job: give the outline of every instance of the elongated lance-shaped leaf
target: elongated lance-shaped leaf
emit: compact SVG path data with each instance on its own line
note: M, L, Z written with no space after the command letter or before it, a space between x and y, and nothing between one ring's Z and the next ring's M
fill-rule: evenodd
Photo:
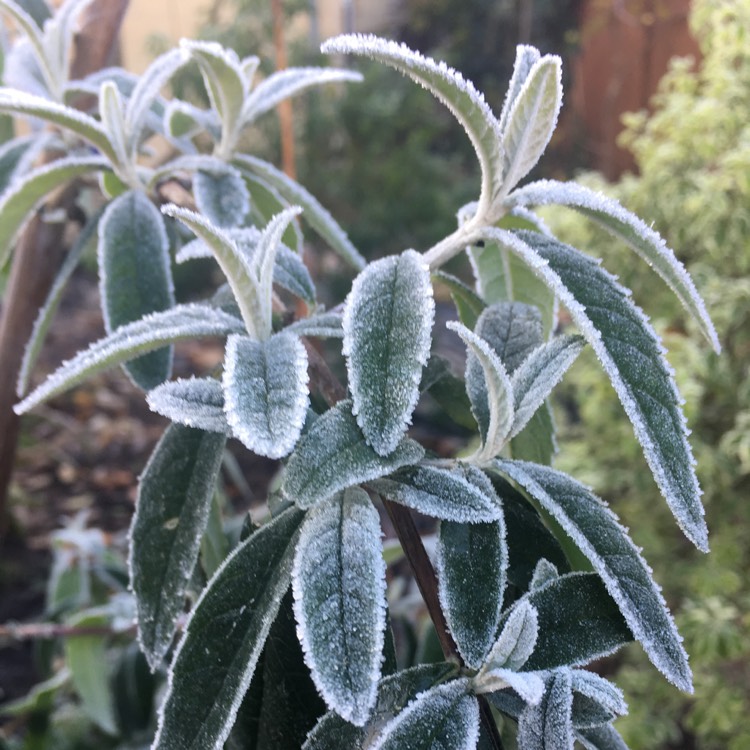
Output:
M510 113L515 102L534 65L541 59L541 53L535 47L528 45L517 45L513 71L499 120L501 133L506 130Z
M665 281L697 323L703 333L718 354L721 348L718 336L691 277L661 236L635 215L628 211L615 200L581 185L550 180L541 180L514 191L508 198L508 204L514 206L531 206L555 204L573 208L631 247Z
M500 634L487 656L483 670L503 667L513 671L518 671L526 663L533 652L536 644L539 632L539 616L535 607L526 599L522 599L512 610Z
M479 706L476 698L469 693L470 685L469 680L462 678L431 688L420 694L383 729L382 733L371 746L372 750L430 750L436 748L449 748L453 750L475 750L479 734Z
M209 170L198 170L193 179L193 191L197 207L213 224L221 228L228 228L242 225L250 206L250 198L245 182L239 172L228 165L223 165L221 169Z
M44 304L40 309L34 324L31 335L26 345L18 376L16 392L19 397L23 396L28 387L32 371L37 359L53 317L58 308L64 290L68 280L76 268L84 252L89 245L95 239L99 220L103 212L102 209L89 219L65 257Z
M16 181L2 195L0 202L0 268L5 266L19 231L33 215L34 209L48 194L68 181L91 172L112 170L109 163L100 157L66 157L34 170L24 177Z
M98 260L99 264L99 283L105 327L108 333L138 320L151 313L161 312L174 306L174 291L169 253L169 243L163 219L159 211L142 191L130 191L118 197L109 204L99 224ZM172 348L168 347L139 358L125 365L125 369L135 383L146 391L169 379L172 362Z
M526 426L531 418L542 405L582 350L585 342L582 336L560 336L534 350L524 361L514 373L511 379L515 406L515 413L511 433L512 437L520 433Z
M66 0L44 24L43 35L46 58L57 76L60 86L68 78L72 59L72 50L78 19L82 11L90 4L92 0ZM59 89L55 98L60 98Z
M302 508L308 508L348 487L385 476L402 467L418 463L424 457L424 451L419 444L404 437L389 456L383 458L369 446L351 411L353 402L346 400L340 402L319 417L300 441L287 464L282 490L286 497Z
M687 430L671 368L664 357L662 345L642 311L631 300L628 291L592 259L573 248L535 233L522 232L517 235L499 230L484 230L523 258L558 296L603 365L633 426L634 432L644 450L644 454L659 487L683 532L702 552L708 549L707 532L692 452L687 440Z
M369 487L389 499L431 517L462 523L485 523L502 520L502 506L491 484L480 470L470 465L454 471L426 465L422 466L412 466L398 470L388 477L370 482Z
M147 393L147 402L151 410L169 418L174 422L201 430L228 435L231 431L224 412L224 392L220 381L211 378L180 379L164 383Z
M472 407L472 411L479 425L483 441L480 458L490 458L498 454L507 441L512 427L514 416L513 395L511 381L503 364L487 342L455 321L449 321L446 326L457 333L465 343L469 352L466 371L466 386ZM471 355L479 362L480 368L472 367Z
M692 692L691 673L679 634L648 566L616 517L602 502L582 485L561 472L525 462L496 461L496 469L517 484L556 520L590 561L620 609L628 625L652 662L670 681L686 692Z
M619 716L627 714L627 705L621 690L612 683L596 674L587 670L575 669L572 673L573 705L573 726L577 729L593 727L609 723Z
M34 135L28 136L11 138L4 143L0 144L0 197L13 182L18 175L27 171L40 151L37 144L41 143L44 148L44 139Z
M214 110L218 113L222 123L222 137L215 155L226 159L231 157L242 122L242 111L244 102L248 94L249 84L242 70L240 60L234 51L223 47L217 43L187 40L183 39L180 44L198 64Z
M475 333L488 343L500 359L509 376L513 375L532 352L543 344L544 339L541 313L537 307L520 302L503 302L490 303L478 318Z
M245 331L242 320L207 305L197 304L177 305L165 312L148 315L134 323L123 326L96 342L63 364L38 387L13 408L18 414L22 414L56 395L69 389L92 375L179 340L204 336L224 336Z
M72 108L48 100L41 97L2 87L0 91L0 113L34 116L72 132L95 147L113 163L117 163L117 155L104 129L95 119Z
M225 415L233 433L248 448L256 454L273 458L285 457L292 451L302 431L308 406L307 376L307 355L304 346L296 336L282 332L260 343L245 336L231 335L227 341L223 381Z
M305 658L317 686L328 706L357 727L365 724L376 699L383 649L385 622L385 565L382 555L379 517L367 494L358 487L340 493L312 509L302 525L293 568L294 607Z
M546 55L533 64L509 111L503 134L504 161L503 182L498 197L502 200L535 165L544 151L554 131L562 102L561 61L558 56Z
M115 83L111 81L104 81L101 86L99 94L99 108L102 124L118 157L117 165L126 165L129 160L124 115L124 104L123 99Z
M460 322L470 330L474 330L478 318L486 307L485 302L468 286L458 278L439 269L431 275L447 286L450 292L458 313Z
M546 692L539 704L528 706L522 713L519 720L518 742L520 747L526 750L573 750L574 738L572 719L572 678L570 669L563 668L554 671L547 680Z
M576 738L586 750L628 750L628 747L622 738L614 727L610 725L605 725L597 727L576 730Z
M508 557L503 518L490 523L469 523L441 522L439 530L436 561L439 599L449 627L461 655L469 667L478 668L494 642L500 619L505 588Z
M135 158L142 133L148 121L148 116L151 111L155 101L159 98L161 90L180 67L187 63L189 57L183 48L168 51L156 58L142 75L138 77L136 85L129 97L125 113L127 144L132 158Z
M0 11L9 15L22 31L28 40L51 95L56 96L60 95L58 74L50 66L46 53L42 31L33 18L17 3L12 0L0 0Z
M448 108L465 130L477 154L482 172L482 182L479 202L478 215L484 218L489 210L502 183L503 163L502 133L498 122L480 92L458 72L445 65L411 50L405 46L370 35L342 35L329 40L321 46L322 52L328 54L354 54L363 55L382 63L390 65L411 78L428 90Z
M341 313L335 312L323 312L297 321L285 327L284 331L303 337L338 338L343 338L343 317Z
M410 250L399 256L393 256L372 262L355 280L344 307L344 337L342 351L346 358L350 389L357 421L369 443L378 454L386 457L399 442L411 421L411 416L419 396L419 385L423 368L429 357L434 311L434 305L429 270L418 253Z
M169 204L162 207L162 212L181 221L208 244L227 279L233 291L248 333L258 340L262 339L262 323L264 316L260 299L259 284L249 259L238 248L236 244L227 233L216 227L200 215L192 211Z
M235 155L232 163L240 169L260 178L290 204L300 205L304 210L304 217L310 225L350 266L359 271L365 268L366 262L351 242L346 233L323 206L303 187L268 162L249 155Z
M212 578L192 612L170 670L169 685L160 714L157 734L152 746L154 750L220 750L229 733L243 697L250 683L260 654L290 581L296 535L304 515L297 508L289 508L283 514L254 533L234 550Z
M332 711L323 716L309 735L301 750L360 750L370 732L375 732L399 713L420 694L456 675L457 669L455 664L441 662L435 664L421 665L403 670L382 679L379 684L377 701L367 725L363 728L354 726Z
M363 76L356 72L342 69L310 67L308 68L292 68L276 72L258 84L245 100L242 113L243 124L248 124L262 114L274 108L281 101L310 87L332 82L362 82Z
M226 436L178 425L170 425L157 445L140 479L137 504L130 531L130 553L129 562L131 586L136 597L139 641L152 670L156 669L170 645L175 631L177 618L184 609L186 589L191 579L207 523L226 440Z

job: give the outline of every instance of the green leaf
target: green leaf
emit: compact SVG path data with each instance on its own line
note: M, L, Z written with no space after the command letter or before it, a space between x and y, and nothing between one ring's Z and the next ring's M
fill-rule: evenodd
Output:
M442 270L438 270L432 273L433 278L443 283L449 290L459 316L460 322L470 330L474 330L478 318L486 306L483 300L469 287L456 277Z
M478 427L471 411L471 404L467 395L464 381L453 374L447 360L433 353L423 371L420 390L429 392L436 402L455 423L475 433Z
M478 319L475 333L489 343L502 362L509 375L513 375L532 352L544 343L543 328L540 310L535 306L523 302L495 302L486 307Z
M572 719L572 684L571 669L563 668L554 671L548 679L544 696L538 705L526 706L519 719L518 744L525 750L573 750L574 742Z
M607 591L599 576L592 573L570 573L553 580L522 597L537 609L539 628L535 650L523 667L523 671L535 671L565 666L579 666L613 653L627 643L633 640L633 636L616 604ZM499 624L501 629L510 615L507 611Z
M451 321L445 325L457 333L467 346L466 387L471 403L472 411L480 428L483 444L477 460L489 459L498 454L505 444L509 436L514 417L513 394L510 378L502 362L486 341L457 322Z
M99 107L101 123L105 130L114 150L117 155L117 165L127 165L129 160L126 129L125 131L124 106L123 99L117 86L113 81L105 81L101 86L99 97Z
M352 267L358 271L364 269L366 262L350 241L346 233L333 218L329 212L304 188L268 162L249 155L235 155L232 163L250 176L260 177L266 185L276 191L289 204L302 206L304 213L304 217L313 229Z
M652 663L672 682L685 692L692 692L692 678L686 655L673 620L644 560L613 513L596 497L582 485L566 475L548 468L522 462L497 461L495 465L499 472L516 483L547 511L552 515L592 564L620 609L633 634L642 645Z
M36 685L25 695L18 699L3 703L0 707L0 717L21 717L36 714L48 714L52 711L58 691L68 683L71 677L70 672L66 667L56 672L52 677Z
M721 348L716 332L694 283L682 264L658 233L636 216L622 207L617 201L575 183L563 183L551 180L543 180L528 185L516 191L509 197L508 202L514 206L528 206L556 204L573 208L631 247L669 286L698 324L702 332L718 354Z
M73 273L86 249L95 237L102 212L101 210L91 217L69 250L57 274L44 304L39 311L26 347L19 371L16 393L20 397L25 393L28 387L32 371L36 363L50 325L61 301L67 282Z
M627 413L658 485L678 523L688 538L703 552L708 548L707 532L691 448L688 443L680 397L660 342L641 310L632 303L626 290L593 260L573 248L536 233L522 232L516 235L496 230L486 230L525 260L565 304L578 327L599 358Z
M479 729L479 706L476 698L469 693L470 683L465 677L429 689L421 693L383 729L382 733L371 746L373 750L428 750L438 748L449 748L453 750L474 750L478 741Z
M551 405L547 402L539 409L535 413L522 431L510 440L510 457L550 466L558 448L555 437L555 428Z
M70 670L73 685L81 699L84 711L96 724L101 729L109 735L117 735L117 730L109 685L107 650L107 637L100 635L86 635L64 639L65 662ZM109 624L106 615L92 611L83 612L70 619L67 624L72 627L105 627Z
M376 731L405 708L418 695L441 683L446 679L455 675L457 668L455 664L443 662L437 664L421 665L404 670L382 679L379 684L377 701L367 728L354 727L332 711L323 716L309 736L302 750L360 750L369 732Z
M401 469L385 478L369 482L368 486L385 497L428 516L461 523L484 523L500 520L502 516L502 506L491 484L483 473L474 467L468 465L451 470L430 466L412 466Z
M152 669L156 669L170 645L175 630L177 618L184 608L185 592L193 572L206 526L226 440L226 436L173 424L169 426L155 449L140 479L137 504L130 531L131 548L129 562L132 588L136 596L139 641Z
M239 172L228 165L224 165L222 169L208 170L198 170L193 179L193 191L198 209L203 214L216 226L222 228L229 228L242 225L250 206L250 198L245 182Z
M15 137L0 145L0 196L4 193L7 188L13 183L19 171L19 168L22 163L26 163L29 154L34 154L36 150L35 147L38 142L38 136Z
M174 306L174 292L169 253L169 244L163 219L158 210L141 191L131 191L117 198L109 204L99 224L98 256L100 277L100 290L105 326L108 333L141 319L148 314L162 312ZM134 382L145 390L151 389L170 378L172 362L172 348L168 347L131 361L124 367Z
M366 492L355 487L337 495L311 509L301 529L292 577L296 617L305 657L315 683L329 707L353 725L364 726L375 703L381 671L385 624L385 569L380 540L381 533L379 517Z
M509 110L502 137L504 153L503 180L498 196L501 200L535 165L545 150L555 128L562 101L561 60L557 56L545 55L533 64Z
M434 311L434 303L428 268L418 253L410 250L399 256L391 256L371 263L355 280L345 305L343 322L344 334L342 351L346 358L350 389L357 421L368 442L379 455L386 456L392 452L404 435L419 396L419 386L422 370L429 357Z
M459 651L468 666L478 668L494 643L502 608L508 558L504 523L501 519L491 523L470 523L440 522L437 550L438 591L442 609Z
M284 331L303 337L338 338L343 338L343 319L341 314L337 312L323 312L294 322L284 328Z
M308 508L348 487L382 477L404 466L418 463L424 455L424 451L416 442L404 437L392 453L385 457L378 455L367 443L351 412L352 404L349 400L339 402L316 420L308 432L302 437L288 461L282 487L285 496L302 508Z
M121 652L112 678L111 687L117 724L120 732L125 738L131 738L148 730L152 720L155 706L154 701L157 685L157 677L151 673L147 661L136 642L130 642Z
M511 611L498 638L487 655L485 669L505 668L514 671L519 671L528 660L534 650L539 630L537 610L531 605L527 599L522 599Z
M34 215L34 210L48 194L68 181L91 172L110 169L108 163L99 157L71 157L58 160L50 164L34 170L23 178L16 180L2 196L0 200L0 268L4 267L14 245L14 241L22 227Z
M93 118L74 109L40 97L13 89L2 87L0 91L0 113L16 114L37 117L71 132L77 135L95 147L113 163L117 163L117 154L110 141L104 128Z
M586 750L628 750L627 746L615 728L610 725L603 725L605 726L576 730L576 738Z
M230 546L228 538L224 531L222 510L227 501L222 489L219 485L214 491L205 532L201 540L200 551L200 559L203 570L207 578L211 578L218 569L228 554ZM223 459L227 456L225 451Z
M261 343L245 336L233 335L228 338L225 355L223 383L226 416L233 433L249 449L259 455L275 458L286 456L292 451L301 433L308 407L307 376L307 354L303 344L293 335L282 332Z
M493 204L502 181L503 165L503 153L502 134L498 123L481 93L459 73L445 65L411 50L405 45L387 41L371 35L342 35L326 41L320 49L327 54L359 54L391 66L408 76L428 90L449 109L465 130L475 150L481 166L482 180L478 214L484 217Z
M153 746L154 750L220 750L229 733L243 697L251 681L259 657L290 581L294 544L304 514L295 508L291 508L254 533L236 548L209 583L192 612L171 669L169 687L161 710L159 726Z
M542 405L582 350L584 345L584 339L580 336L560 336L534 350L523 362L513 374L511 381L515 405L515 412L511 436L519 434L526 426L532 417Z
M202 430L224 434L231 432L224 410L225 400L221 382L211 378L191 378L189 379L179 379L161 384L147 394L147 401L151 410L164 416L177 423Z
M16 413L22 414L52 397L69 389L92 375L167 344L183 339L205 336L223 336L245 330L242 322L237 318L207 305L197 304L177 305L161 313L151 314L136 322L123 326L109 335L95 342L62 365L13 409Z
M534 64L540 60L541 54L535 47L528 45L517 45L516 50L516 55L512 75L501 114L499 119L501 131L505 131L511 110L529 75Z
M573 696L572 717L574 729L585 729L607 724L619 716L627 714L627 707L622 692L612 683L595 673L585 670L572 670L572 682Z

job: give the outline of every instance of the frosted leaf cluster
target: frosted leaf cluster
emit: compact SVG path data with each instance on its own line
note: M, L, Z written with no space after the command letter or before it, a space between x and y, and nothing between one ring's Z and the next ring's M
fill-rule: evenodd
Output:
M168 418L172 421L190 427L226 435L231 431L224 412L224 394L221 382L211 378L192 378L180 379L162 384L147 394L147 402L151 410Z

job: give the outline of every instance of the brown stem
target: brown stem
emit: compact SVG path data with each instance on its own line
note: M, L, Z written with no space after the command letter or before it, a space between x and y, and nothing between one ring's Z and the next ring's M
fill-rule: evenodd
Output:
M135 635L136 630L135 624L124 630L120 629L115 630L110 626L72 626L53 623L35 623L21 624L7 623L0 626L0 641L5 640L18 641L42 639L52 639L60 637L66 637L105 636L121 634Z

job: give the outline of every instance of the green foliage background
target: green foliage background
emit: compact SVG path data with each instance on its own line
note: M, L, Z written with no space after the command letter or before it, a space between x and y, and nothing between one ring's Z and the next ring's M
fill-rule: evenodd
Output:
M707 750L738 750L750 746L750 549L748 545L750 468L750 8L749 0L695 0L690 24L701 45L702 61L675 59L653 102L653 112L628 115L622 141L636 156L638 172L610 186L599 175L587 175L585 182L614 196L653 225L684 260L705 299L724 346L721 357L713 356L671 296L643 264L574 214L548 214L553 228L565 240L603 256L654 315L657 329L663 334L687 407L711 537L711 554L701 559L675 530L654 485L614 393L602 373L582 356L568 379L568 409L557 467L589 481L624 519L651 564L675 615L695 672L696 696L688 699L650 675L642 653L630 648L615 678L627 695L632 713L617 724L630 746L643 749L692 746Z

